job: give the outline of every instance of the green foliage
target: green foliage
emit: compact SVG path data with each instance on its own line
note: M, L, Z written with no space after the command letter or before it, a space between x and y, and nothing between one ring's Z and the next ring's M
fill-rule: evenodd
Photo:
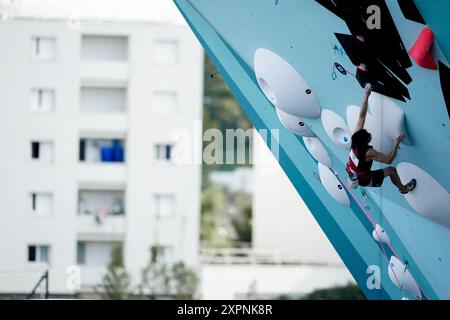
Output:
M251 123L238 104L228 87L226 83L217 72L216 69L207 56L205 56L204 81L204 97L203 120L203 130L207 130L213 128L219 129L225 137L226 129L236 129L240 128L244 130L252 128ZM238 165L203 165L203 185L205 189L209 184L209 173L214 170L232 170ZM223 148L223 155L226 156L226 146L224 143ZM210 142L203 142L203 148Z
M243 192L239 192L234 195L234 199L235 205L239 211L236 216L232 221L233 227L236 233L236 237L235 241L240 242L245 242L250 243L252 240L252 200L251 195Z
M201 240L212 246L224 246L229 244L229 240L220 235L218 231L220 219L221 216L225 210L226 204L226 195L224 189L218 186L211 185L207 187L202 191L201 200Z
M174 264L172 268L172 273L174 281L174 286L175 298L184 300L193 298L197 289L198 283L199 283L199 279L195 272L189 268L183 262L179 262Z
M217 128L223 132L227 129L241 128L245 130L252 127L250 122L238 104L228 87L225 81L221 78L220 74L216 74L212 79L211 75L218 72L207 56L205 56L204 89L205 102L204 111L204 129L213 128Z
M313 291L313 292L304 296L302 300L364 300L366 299L359 287L357 285L349 284L345 286L335 287Z
M140 297L154 299L161 298L190 299L194 298L198 285L199 279L196 273L182 262L180 261L172 265L165 262L162 258L162 250L156 250L156 252L152 246L151 253L151 257L148 264L144 269L142 273L142 279L139 287ZM153 255L157 252L156 256Z
M251 195L244 192L229 192L222 187L213 185L203 189L201 199L202 203L201 210L201 240L209 246L214 247L220 247L231 246L233 241L240 242L251 242L252 236L252 200ZM237 210L231 220L231 227L233 228L235 235L224 236L219 234L220 221L226 220L227 210L227 206L233 206Z
M111 254L111 261L108 266L106 274L103 277L101 282L95 291L99 294L101 298L106 299L111 299L116 300L127 299L131 281L129 275L124 268L123 261L122 248L119 244L113 247Z

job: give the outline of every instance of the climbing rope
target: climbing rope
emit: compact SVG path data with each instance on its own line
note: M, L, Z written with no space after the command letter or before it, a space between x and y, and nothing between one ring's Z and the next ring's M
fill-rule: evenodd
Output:
M395 271L391 265L390 260L382 243L380 235L377 230L376 225L372 216L370 212L370 207L368 207L368 200L366 191L362 188L362 193L366 204L367 210L363 206L358 200L354 194L334 167L331 167L334 173L350 194L351 196L360 208L370 222L377 236L379 244L387 261L388 265L392 272L398 284L398 286L403 296L405 296L403 289L403 283L400 283ZM386 243L396 257L401 261L402 260L389 243ZM419 289L425 297L429 300L428 296L426 294L417 282ZM406 272L407 267L407 263L405 263L405 268L404 272Z

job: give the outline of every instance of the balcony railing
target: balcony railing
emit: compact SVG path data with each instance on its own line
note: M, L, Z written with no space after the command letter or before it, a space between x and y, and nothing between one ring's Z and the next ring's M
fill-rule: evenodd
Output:
M305 260L296 249L287 249L281 250L270 248L253 248L249 246L245 246L229 248L219 248L202 246L200 250L200 260L202 264L217 265L297 265L304 265L330 267L345 267L341 264L332 262L322 261Z
M77 218L77 227L78 239L85 241L110 241L123 240L126 228L126 221L125 215L114 215L108 214L104 216L100 216L95 214L91 215L87 215L79 214Z

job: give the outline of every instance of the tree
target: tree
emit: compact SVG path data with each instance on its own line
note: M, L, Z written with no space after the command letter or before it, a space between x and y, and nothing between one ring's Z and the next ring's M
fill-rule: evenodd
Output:
M226 195L222 187L211 185L204 189L201 196L201 240L212 246L224 246L229 244L231 240L219 234L219 228L221 215L225 212L226 202Z
M95 290L103 299L109 299L118 300L127 298L131 283L129 274L125 270L123 262L122 248L119 244L113 247L111 254L111 261L108 266L106 274L104 275L100 284Z
M172 270L174 285L175 298L184 300L189 299L193 299L196 292L199 281L199 279L196 273L185 265L184 262L179 261L173 265Z
M316 290L311 293L304 296L302 300L364 300L366 299L360 288L356 285L350 283L345 286L338 286L330 288Z
M250 194L243 192L238 192L232 195L237 208L239 208L239 211L235 218L232 219L232 224L237 236L236 241L250 243L252 240L252 199Z
M159 298L192 299L196 292L199 279L195 272L180 261L173 264L166 263L163 258L163 252L164 248L160 246L155 246L151 248L151 253L148 265L144 269L142 273L142 279L139 288L140 294L142 298L158 299Z
M250 129L252 125L245 113L243 111L230 91L226 83L217 72L216 68L211 62L207 56L205 56L204 81L204 96L203 119L203 130L214 128L219 129L225 137L226 129L236 129L240 128L244 130ZM203 175L203 187L206 188L209 184L209 173L214 170L218 169L225 170L233 170L237 165L202 165ZM223 150L223 155L226 156L226 146L224 143ZM208 142L204 142L204 148Z

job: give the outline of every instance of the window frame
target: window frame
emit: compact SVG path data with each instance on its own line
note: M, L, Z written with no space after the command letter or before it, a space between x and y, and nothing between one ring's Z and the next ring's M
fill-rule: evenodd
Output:
M33 217L48 217L53 215L54 209L53 198L54 200L53 193L49 192L48 192L31 191L29 194L28 199L29 197L28 203L30 204L29 209L29 214ZM43 213L38 213L36 208L38 207L38 195L50 196L50 199L49 212L42 214Z
M27 261L29 264L38 265L50 265L51 259L51 249L50 245L46 244L28 244L27 247ZM46 253L47 261L42 261L41 259L43 255L43 249L46 248ZM30 260L30 251L33 247L34 249L34 260Z
M55 36L47 35L33 35L30 40L31 44L31 60L35 62L55 61L57 56L57 40ZM44 58L39 56L39 53L36 53L35 46L35 41L39 44L43 39L47 39L52 41L53 43L53 49L52 56L48 58ZM38 45L39 49L40 45Z

